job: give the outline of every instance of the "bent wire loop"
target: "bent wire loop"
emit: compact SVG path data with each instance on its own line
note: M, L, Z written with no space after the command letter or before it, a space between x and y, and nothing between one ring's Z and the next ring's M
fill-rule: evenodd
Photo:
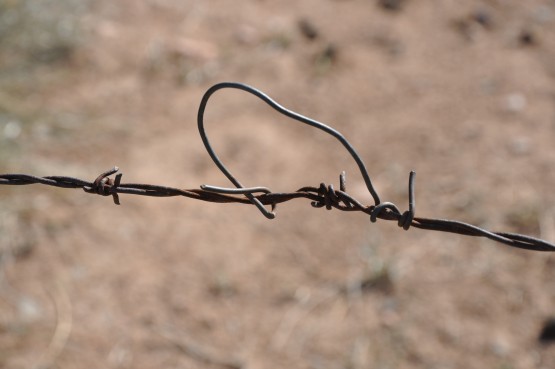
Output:
M311 205L316 208L337 209L343 211L358 211L369 215L371 223L379 219L397 221L398 225L407 231L411 227L434 231L445 232L477 237L483 237L513 247L537 251L555 251L555 245L544 240L525 235L503 232L494 232L466 223L453 220L424 218L415 216L415 172L410 173L408 186L409 209L402 213L392 202L381 202L363 162L357 152L341 133L322 123L287 109L280 105L264 93L252 87L240 83L225 82L214 85L206 91L201 101L198 112L198 128L203 142L208 153L216 165L233 184L237 188L230 188L202 185L200 189L185 189L149 184L121 183L122 173L116 174L115 179L109 177L119 171L117 167L100 174L92 182L67 176L49 176L41 177L24 174L0 174L0 185L22 185L37 184L65 188L82 188L85 192L105 196L112 196L114 203L119 205L119 194L126 194L156 197L169 197L180 196L215 203L231 203L254 204L267 218L274 219L276 204L300 198L311 199ZM215 92L225 88L241 90L256 96L278 112L294 120L321 130L336 138L350 154L357 164L368 190L374 201L374 205L366 206L346 192L345 173L341 173L339 181L339 191L332 186L321 183L319 187L306 186L290 193L275 193L265 187L245 187L231 173L222 162L211 146L204 128L204 115L208 101ZM265 209L267 205L271 206L271 210Z
M243 187L241 183L231 173L216 154L209 141L204 126L204 116L207 104L211 96L219 90L228 88L241 90L250 93L263 101L276 111L294 120L321 130L336 138L349 152L357 164L369 192L374 199L375 205L370 217L372 222L376 221L378 214L387 209L399 216L399 225L407 230L410 226L415 213L414 200L414 183L415 173L411 172L409 180L409 210L402 214L394 204L389 202L381 203L380 198L372 183L364 162L350 143L341 133L325 124L285 108L267 95L255 88L241 83L231 82L223 82L213 86L206 91L200 103L197 117L199 133L207 151L216 165L224 174L240 191L219 187L202 185L202 189L220 193L243 193L268 219L272 219L276 216L274 211L276 204L272 204L272 212L266 209L259 199L253 196L253 192L259 192L260 186L251 189ZM327 208L331 210L330 198L336 197L334 189L330 185L329 190L330 196L326 197ZM340 175L340 187L344 188L345 174ZM319 207L320 203L312 205Z

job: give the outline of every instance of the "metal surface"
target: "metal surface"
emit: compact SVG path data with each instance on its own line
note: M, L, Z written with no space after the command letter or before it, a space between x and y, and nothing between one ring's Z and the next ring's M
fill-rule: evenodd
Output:
M21 185L38 184L66 188L80 188L89 193L113 197L114 203L119 205L119 194L126 194L157 197L170 197L181 196L204 201L219 203L237 203L254 205L268 218L274 218L277 204L300 198L311 199L311 205L316 208L337 209L343 211L356 211L368 214L372 223L378 219L396 221L398 226L408 231L410 227L477 237L484 237L517 248L539 251L555 251L555 245L540 239L520 234L501 232L494 232L463 222L452 220L423 218L415 216L415 172L410 173L408 186L409 198L409 210L402 213L395 204L381 201L362 160L356 151L343 135L329 126L286 109L257 89L240 83L226 82L212 86L203 96L198 113L198 126L201 138L210 156L218 167L237 188L227 188L205 185L201 185L199 189L181 189L164 186L144 184L121 183L122 173L117 174L114 179L109 177L120 170L116 167L101 174L92 182L65 176L54 176L40 177L23 174L0 174L0 185ZM319 129L331 135L341 142L356 162L363 177L367 188L374 200L374 205L364 205L346 192L345 173L341 172L339 191L332 186L321 183L319 187L304 187L290 193L275 193L265 187L259 186L246 188L235 178L212 149L204 128L204 114L209 98L217 91L226 88L238 89L255 95L280 113L292 119ZM271 206L270 212L265 206Z

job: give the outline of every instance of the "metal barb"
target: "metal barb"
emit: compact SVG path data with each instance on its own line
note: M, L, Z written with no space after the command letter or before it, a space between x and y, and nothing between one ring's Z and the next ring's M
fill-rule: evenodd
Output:
M237 188L230 188L202 185L200 189L183 189L157 185L145 184L121 183L122 174L118 173L113 180L109 177L120 170L117 166L101 174L92 182L65 176L49 176L41 177L24 174L0 174L0 185L24 185L37 184L65 188L82 188L85 192L106 196L112 196L114 203L119 205L119 194L125 194L156 197L168 197L181 196L198 200L217 203L230 203L253 204L268 218L274 218L277 204L301 198L309 199L315 208L336 209L342 211L357 211L369 215L372 223L379 219L394 221L406 231L411 227L427 230L452 233L476 237L484 237L512 247L537 251L555 251L555 245L544 240L525 235L503 232L494 232L463 222L452 220L423 218L415 216L415 171L410 172L408 190L409 194L409 209L403 213L391 202L381 202L373 186L363 162L349 142L338 132L326 125L286 109L263 93L249 86L238 83L227 82L215 85L206 92L200 104L198 115L198 126L202 141L215 164ZM226 168L211 147L204 129L204 112L210 96L217 91L226 88L239 89L255 95L280 113L292 119L319 129L338 139L349 152L357 164L369 191L374 200L374 205L365 205L346 192L345 172L341 172L338 191L333 186L322 183L317 187L303 187L294 192L276 193L265 187L244 187ZM265 208L266 204L271 206L270 212Z
M119 168L116 166L111 169L101 174L96 178L91 186L83 186L83 190L88 193L94 193L98 194L102 196L112 196L113 200L116 205L120 205L119 198L117 192L117 188L120 184L121 180L123 174L117 174L115 180L108 178L111 175L119 171Z

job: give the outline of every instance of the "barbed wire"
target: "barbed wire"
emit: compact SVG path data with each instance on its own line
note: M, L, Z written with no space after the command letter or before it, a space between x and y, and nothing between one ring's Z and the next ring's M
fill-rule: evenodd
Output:
M369 215L371 223L379 219L397 222L398 226L406 230L411 227L428 230L485 238L513 247L537 251L555 251L555 245L544 240L521 234L502 232L493 232L474 225L454 220L415 217L415 171L410 172L408 187L409 209L402 213L394 203L382 202L373 185L364 163L354 148L341 133L322 123L287 109L280 105L264 93L248 85L232 82L224 82L215 85L206 91L200 103L197 119L200 135L208 153L216 165L233 184L237 188L229 188L206 185L202 185L197 189L182 189L165 186L148 184L122 183L122 175L117 166L100 174L92 182L68 176L49 176L41 177L24 174L0 174L0 185L24 185L37 184L65 188L80 188L89 193L112 197L115 204L120 205L119 195L124 194L157 197L170 197L181 196L197 200L218 203L235 203L255 205L266 218L273 219L278 204L300 198L311 200L311 205L316 208L336 209L341 211L360 212ZM292 192L282 193L272 192L268 187L244 187L222 162L211 146L204 128L204 115L208 101L215 92L224 88L238 89L254 95L285 116L326 132L341 142L356 162L369 192L374 200L374 205L365 205L346 192L345 171L339 175L339 189L335 189L333 185L322 183L317 187L307 186ZM265 206L270 206L270 211ZM114 178L109 177L116 174Z

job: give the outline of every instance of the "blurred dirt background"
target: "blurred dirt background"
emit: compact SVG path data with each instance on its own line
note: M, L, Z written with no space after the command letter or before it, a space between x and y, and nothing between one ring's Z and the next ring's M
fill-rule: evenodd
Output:
M204 90L220 81L240 81L256 86L287 107L334 126L352 142L365 161L381 198L406 209L408 172L416 170L417 215L456 219L497 230L527 233L555 242L555 0L488 0L478 1L433 0L179 1L0 0L0 172L74 176L91 180L116 164L124 171L123 181L197 189L200 184L229 185L205 152L196 129L196 110ZM537 341L544 321L555 314L555 260L552 255L511 249L488 241L414 229L404 232L391 222L370 223L367 216L314 209L304 199L279 206L277 219L269 222L252 206L208 204L181 198L160 199L122 196L122 206L78 190L5 186L0 191L0 368L479 368L514 369L555 367L555 347ZM355 165L341 145L325 134L283 119L253 97L237 91L217 93L208 107L207 128L217 151L246 186L264 185L275 191L288 191L322 182L338 184L338 173L347 170L347 191L365 203L372 203Z

